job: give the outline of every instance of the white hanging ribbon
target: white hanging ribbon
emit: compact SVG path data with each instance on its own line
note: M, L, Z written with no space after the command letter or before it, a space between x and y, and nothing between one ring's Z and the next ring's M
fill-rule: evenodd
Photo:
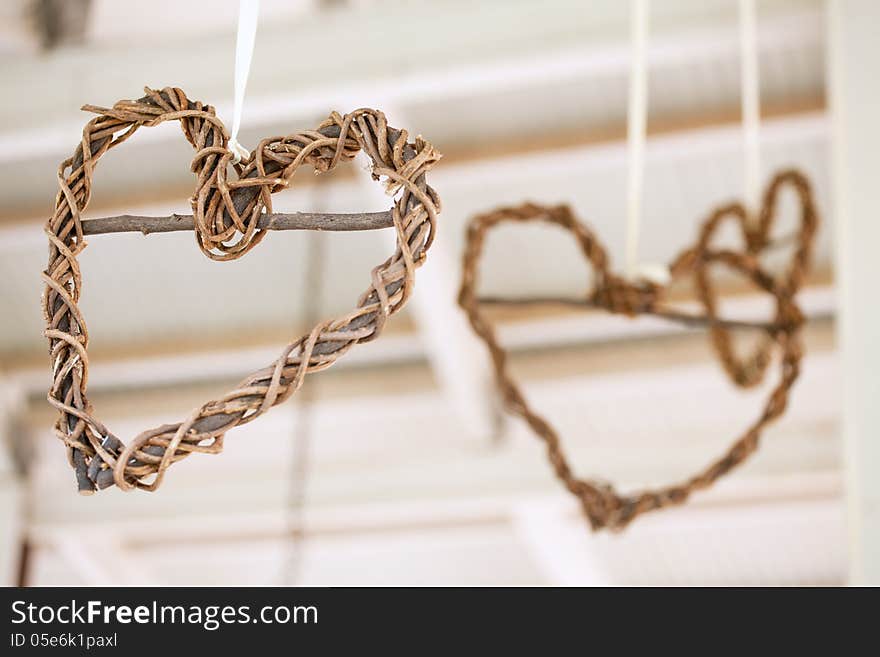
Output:
M755 0L739 0L739 17L741 60L741 106L744 152L744 197L749 216L758 210L760 202L760 160L759 137L760 113L759 81L758 60L756 38L756 9Z
M259 10L259 0L240 0L236 44L234 86L234 102L233 125L227 147L233 154L232 160L234 164L249 159L250 153L237 140L240 127L245 91L250 70L255 41Z
M643 279L663 286L670 281L669 271L664 265L645 263L639 263L639 235L642 211L647 109L647 84L646 51L649 11L648 0L631 0L631 58L627 126L628 164L627 218L626 231L626 276L631 280Z

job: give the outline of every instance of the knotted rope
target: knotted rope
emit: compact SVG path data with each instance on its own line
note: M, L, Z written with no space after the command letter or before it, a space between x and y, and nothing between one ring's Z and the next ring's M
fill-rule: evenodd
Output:
M494 367L496 381L508 412L523 418L537 437L546 444L548 458L556 475L578 500L593 529L622 529L637 516L648 511L684 503L693 492L706 488L748 458L757 448L762 430L784 412L790 390L798 376L803 352L799 333L804 320L794 298L804 281L819 220L808 181L801 173L790 170L778 173L766 190L758 220L751 223L744 205L736 203L718 208L706 219L695 246L682 252L669 266L673 281L693 274L713 344L727 374L737 386L746 387L760 383L771 361L773 348L780 350L780 376L758 417L720 458L684 482L631 494L621 494L603 480L578 478L568 461L556 429L530 406L508 367L508 353L499 342L495 328L483 310L477 293L480 261L487 233L502 223L546 222L570 231L594 274L593 289L587 294L590 304L614 313L632 316L645 313L662 314L665 287L647 281L632 283L611 272L609 258L592 231L576 219L567 205L548 207L532 204L500 209L473 218L468 228L459 301L477 335L486 343ZM764 339L746 359L735 353L730 327L718 317L717 293L709 280L709 270L716 265L725 265L774 298L775 306L774 320L769 324L755 323L753 328L764 331ZM760 262L760 254L769 246L779 193L787 185L794 189L801 203L801 219L790 267L778 278L765 271ZM712 241L719 226L730 219L740 226L745 244L742 252L714 248Z
M84 127L82 139L73 156L60 163L55 212L44 228L49 240L49 263L42 276L45 283L43 306L53 377L47 400L61 412L54 431L67 447L80 492L87 494L114 484L125 490L136 488L156 490L170 465L194 453L220 453L226 431L251 421L297 392L307 374L327 369L356 344L372 340L379 336L387 318L402 309L413 290L415 269L423 263L434 238L440 199L426 181L426 174L441 156L421 136L409 143L407 131L390 127L381 111L362 108L344 116L333 112L316 130L262 140L249 159L234 166L235 178L227 177L232 155L227 148L227 131L211 106L189 100L181 89L167 87L161 91L146 89L146 95L135 101L121 100L111 108L83 107L99 115ZM198 246L210 258L223 261L241 257L262 240L266 232L257 226L261 214L271 212L271 194L287 186L295 173L306 163L320 172L331 171L341 160L350 160L361 150L372 160L372 178L382 180L395 198L392 215L398 238L394 254L372 270L370 286L350 313L317 324L309 333L286 346L276 361L250 375L230 392L195 409L184 421L144 431L126 445L97 419L87 396L89 363L87 325L78 305L83 284L78 257L85 247L81 215L89 203L94 168L105 153L131 137L139 128L155 126L166 121L179 121L184 134L197 152L191 164L197 180L192 202Z

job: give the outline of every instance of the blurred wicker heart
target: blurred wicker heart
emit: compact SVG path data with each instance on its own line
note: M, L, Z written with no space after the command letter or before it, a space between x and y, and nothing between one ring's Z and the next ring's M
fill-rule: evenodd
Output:
M788 170L776 174L765 192L761 210L753 223L740 202L718 208L706 219L695 245L685 250L670 264L671 283L664 286L645 281L632 282L612 273L606 252L591 230L577 220L567 206L546 207L533 204L503 208L473 218L468 228L459 301L477 335L486 343L495 371L496 381L508 412L523 418L537 436L546 443L550 464L567 489L577 497L593 529L621 529L643 512L684 503L692 492L706 488L749 457L757 448L763 428L784 413L790 390L798 376L802 354L800 331L803 319L794 297L804 282L819 221L807 179L798 171ZM706 314L690 318L708 325L714 347L730 379L741 388L759 384L772 360L773 351L779 351L779 377L757 417L721 457L699 472L680 483L630 494L621 494L601 480L578 478L573 472L555 428L530 406L508 366L508 357L478 295L479 266L487 233L498 224L512 223L541 222L557 225L571 233L594 274L594 282L584 304L630 316L648 314L673 316L662 302L670 285L686 276L694 276L698 295ZM709 274L714 266L726 266L772 297L775 308L772 322L749 324L763 333L763 339L748 357L740 357L734 348L731 327L744 324L719 318L717 294ZM791 263L776 277L761 263L761 257L771 245L779 245L772 238L780 191L787 186L795 190L800 203L800 229L793 235ZM720 228L731 220L739 225L744 244L740 251L712 246ZM688 319L680 313L675 313L676 319Z
M160 91L147 89L145 96L135 101L120 101L111 108L84 107L99 115L87 124L76 152L59 166L59 191L53 216L45 225L50 247L43 300L53 377L47 400L61 413L54 432L64 442L82 494L115 484L125 490L158 488L169 465L195 453L221 452L226 431L254 419L293 394L302 385L306 374L326 369L355 345L378 337L387 318L403 308L413 289L415 271L423 262L434 237L440 201L424 176L441 156L421 137L409 143L407 132L390 127L381 111L362 108L343 116L334 112L317 129L263 140L248 160L235 165L236 179L227 178L232 156L227 147L228 133L212 107L187 98L181 89L167 88ZM271 194L286 187L302 164L325 173L362 150L371 160L374 180L383 179L395 199L391 213L397 233L396 250L371 271L369 286L350 313L317 324L309 333L286 346L276 361L250 375L230 392L195 409L185 421L144 431L126 445L98 420L87 397L88 370L88 330L78 304L83 284L78 258L85 246L81 216L91 197L93 171L101 157L143 127L151 127L167 121L179 121L184 134L196 151L191 167L197 178L192 202L197 241L202 251L214 260L231 260L249 252L266 234L257 224L264 211L271 213Z

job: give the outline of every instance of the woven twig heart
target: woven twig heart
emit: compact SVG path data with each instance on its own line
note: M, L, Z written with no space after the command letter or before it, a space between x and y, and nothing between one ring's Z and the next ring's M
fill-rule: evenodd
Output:
M735 357L728 330L718 316L716 298L707 273L712 266L724 265L751 281L757 288L771 295L776 303L773 323L761 325L772 345L777 345L781 353L779 381L772 390L757 418L720 458L684 482L631 494L621 494L603 481L578 478L573 472L554 426L531 408L509 368L507 351L500 345L494 326L483 310L477 293L480 261L487 232L505 222L543 222L558 225L572 234L594 273L593 288L587 297L590 305L630 316L660 312L666 287L648 283L631 283L611 272L609 258L593 233L575 218L568 206L546 207L532 204L500 209L473 218L468 228L459 301L477 335L486 343L494 366L496 379L507 410L525 420L535 434L546 443L549 460L558 478L579 500L592 528L621 529L641 513L685 502L693 491L704 489L745 460L756 450L763 428L784 412L790 390L798 376L802 351L799 333L803 318L793 296L803 282L818 221L809 185L803 174L784 170L773 179L765 194L757 229L747 228L746 213L739 204L721 207L709 216L694 247L685 250L670 266L673 281L693 273L715 346L727 372L738 386L749 386L759 381L770 361L770 353L761 345L758 355L744 362ZM802 204L801 222L790 267L779 280L763 269L758 256L768 246L779 190L787 183L796 189ZM720 223L730 216L740 220L746 239L746 252L712 249L711 240Z
M212 107L187 98L181 89L167 88L160 91L146 89L146 96L136 101L120 101L109 109L85 106L99 115L88 123L74 155L60 164L55 212L44 228L49 240L49 263L42 275L46 285L43 300L53 377L47 400L61 412L54 431L66 446L82 494L116 484L123 489L157 489L168 466L195 452L219 453L226 431L254 419L293 394L302 385L305 375L330 367L354 345L377 338L389 316L403 308L413 289L415 269L422 264L434 237L440 200L424 177L440 156L429 143L419 138L410 144L406 131L389 127L382 111L362 108L344 116L334 113L315 130L263 140L248 161L236 165L237 180L226 178L232 155L227 149L228 134ZM178 120L185 136L197 151L191 166L198 179L192 202L198 246L212 259L227 260L242 256L261 240L264 234L256 223L264 211L271 212L271 193L284 188L304 163L324 173L363 150L372 162L372 178L384 181L395 199L391 213L397 233L396 249L390 257L372 270L370 285L349 314L319 323L306 335L286 346L276 361L250 375L232 391L195 409L185 421L144 431L126 445L96 418L87 397L88 368L88 330L78 305L83 283L77 258L85 247L81 218L91 196L92 173L100 158L141 128Z
M738 202L717 208L704 222L696 247L682 254L675 264L673 274L686 273L691 267L691 260L713 249L712 240L726 222L734 221L743 236L745 253L757 259L772 244L771 235L776 219L780 192L788 186L796 192L801 209L799 230L793 235L792 254L788 267L775 279L785 295L794 296L801 287L808 267L818 222L809 182L798 172L788 170L776 175L765 191L761 209L756 221L750 221L746 209ZM737 356L728 328L715 322L710 327L711 338L725 370L737 386L750 387L761 382L771 359L774 342L771 336L765 335L747 358ZM706 266L693 267L699 297L709 317L717 318L717 303Z

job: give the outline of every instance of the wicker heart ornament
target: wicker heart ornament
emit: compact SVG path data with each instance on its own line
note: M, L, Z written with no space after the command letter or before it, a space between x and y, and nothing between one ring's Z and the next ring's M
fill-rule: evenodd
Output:
M44 228L49 240L49 262L42 276L45 283L43 305L52 371L48 400L60 413L54 432L65 444L80 492L87 494L114 484L122 489L156 490L169 466L193 453L220 453L225 433L234 427L251 421L297 392L307 374L329 368L354 345L378 338L387 318L402 309L412 292L415 271L424 261L433 240L441 201L426 181L426 174L441 156L421 137L410 143L407 132L390 127L381 111L361 108L343 116L334 112L314 130L262 140L248 160L232 165L232 153L227 149L228 133L212 107L187 98L179 88L146 89L146 96L134 101L121 100L111 108L83 107L99 115L88 123L73 156L60 163L55 211ZM81 216L90 201L93 172L103 154L123 143L139 129L177 120L195 152L191 167L197 178L192 201L197 244L211 259L223 261L241 257L262 240L266 232L258 226L262 213L271 213L271 194L286 188L299 167L307 164L325 173L362 151L371 159L373 179L384 181L395 200L391 213L397 236L395 252L372 270L369 286L350 313L315 325L310 332L287 345L274 362L248 376L232 391L195 409L185 420L144 431L126 444L99 422L86 395L89 369L87 325L78 304L83 286L78 259L85 246Z
M783 413L792 387L798 377L802 352L800 333L803 318L794 296L802 285L809 265L818 219L809 183L801 173L789 169L776 174L764 194L762 208L753 223L739 202L716 209L705 221L695 245L685 250L670 264L671 283L665 286L642 281L632 282L613 273L605 250L591 230L577 220L567 206L547 207L533 204L499 209L473 218L467 232L459 301L477 335L486 343L494 367L496 381L507 410L525 420L532 431L546 444L548 457L555 474L578 500L593 529L621 529L641 513L685 502L693 491L704 489L747 459L757 448L763 428ZM681 483L624 495L602 481L578 478L569 464L559 436L553 425L531 407L509 368L507 351L502 345L478 295L479 267L487 232L503 223L542 222L558 226L571 233L593 273L593 286L583 304L626 316L649 314L689 318L668 308L662 303L670 284L693 275L698 297L705 310L704 316L690 317L708 325L712 342L728 376L739 387L753 386L761 381L776 351L779 356L779 377L758 415L721 457ZM764 333L756 349L744 359L734 349L731 327L740 323L719 318L717 296L708 272L716 266L725 266L774 299L773 321L753 325ZM793 253L788 268L776 277L762 265L761 257L773 243L772 235L781 190L788 187L795 191L800 204L800 227L793 237ZM720 228L731 220L739 225L745 246L740 250L725 249L712 245Z

